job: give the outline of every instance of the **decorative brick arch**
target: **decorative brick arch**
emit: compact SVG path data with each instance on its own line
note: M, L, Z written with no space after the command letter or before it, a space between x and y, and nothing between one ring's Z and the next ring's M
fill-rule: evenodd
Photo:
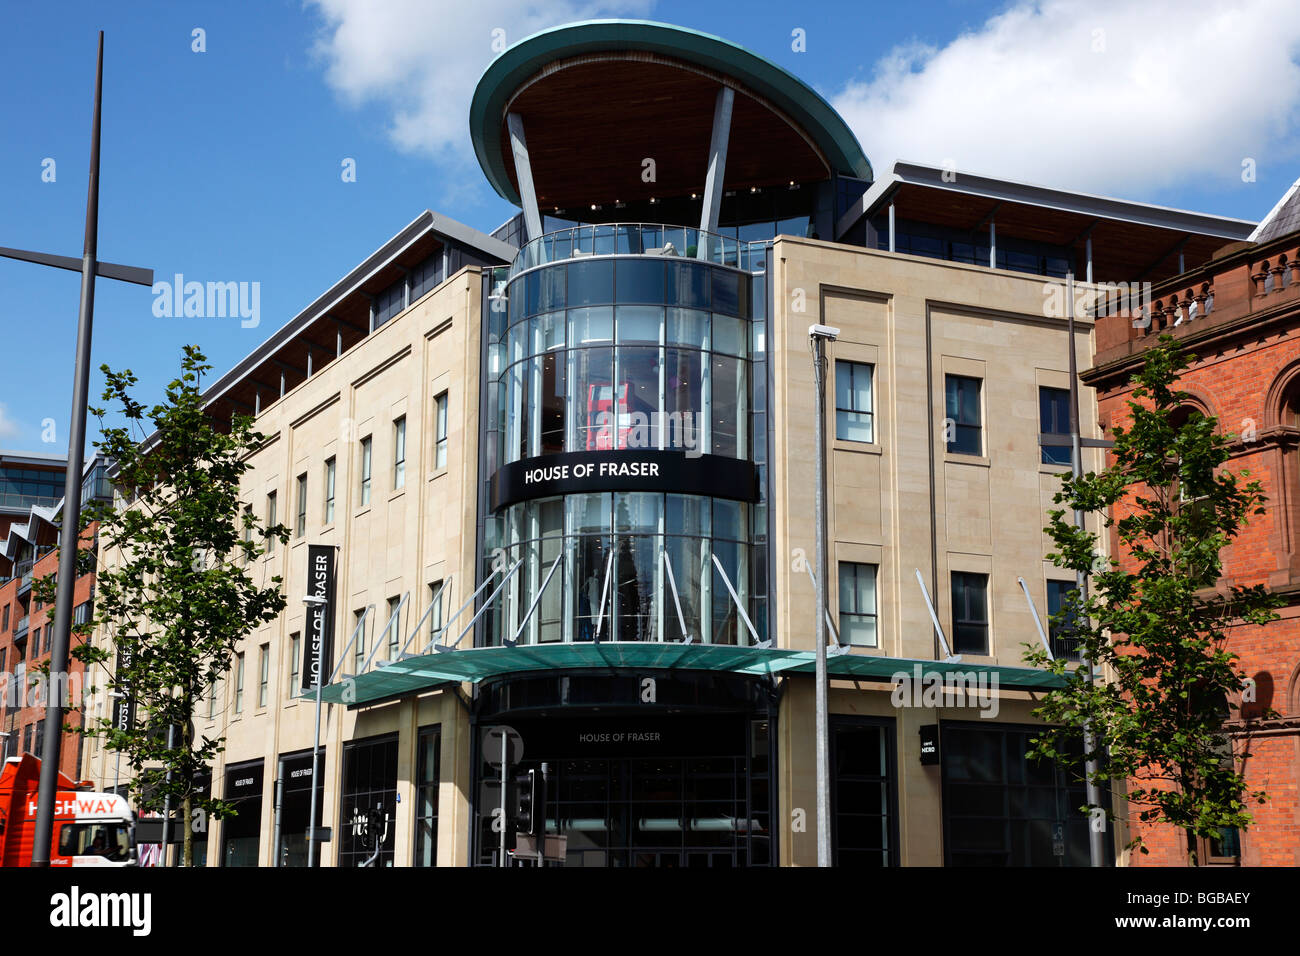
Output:
M1293 669L1287 684L1285 698L1285 705L1286 709L1283 716L1300 716L1300 663Z
M1300 359L1295 359L1280 370L1271 383L1264 401L1265 429L1295 424L1285 420L1284 410L1292 394L1300 391Z

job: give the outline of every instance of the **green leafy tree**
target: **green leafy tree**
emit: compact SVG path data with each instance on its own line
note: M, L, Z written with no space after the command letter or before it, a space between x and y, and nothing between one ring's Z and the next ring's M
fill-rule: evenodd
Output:
M1123 784L1123 797L1142 825L1174 825L1186 834L1189 864L1196 865L1196 837L1216 837L1225 828L1247 828L1253 820L1247 806L1268 799L1263 791L1249 792L1225 727L1246 683L1235 654L1226 648L1228 628L1242 624L1264 624L1277 618L1278 599L1262 585L1221 587L1222 552L1266 502L1259 482L1225 469L1232 437L1218 434L1216 419L1185 413L1189 395L1175 388L1180 372L1193 360L1166 334L1132 379L1129 426L1113 426L1113 462L1104 472L1064 478L1047 530L1056 548L1048 557L1059 567L1092 575L1086 600L1075 590L1052 624L1077 642L1084 662L1091 661L1100 679L1059 657L1051 662L1042 648L1025 653L1029 664L1049 667L1065 677L1065 687L1048 693L1035 714L1052 725L1035 739L1034 753L1078 770L1091 758L1100 762L1091 780L1105 791L1112 781ZM1102 561L1095 533L1075 527L1071 511L1100 516L1105 528L1112 529L1127 567L1114 556ZM1093 750L1080 754L1077 743L1086 725L1093 733ZM1147 854L1141 831L1127 846ZM1096 819L1102 808L1087 808Z
M196 346L184 347L180 375L166 387L166 402L147 408L130 396L137 380L129 370L118 373L105 366L104 401L113 405L121 424L107 427L104 408L90 408L101 424L100 449L117 464L116 484L125 498L120 507L96 508L101 549L105 552L97 579L94 625L108 635L108 642L83 643L72 651L80 660L108 669L108 690L127 696L137 710L133 727L117 728L111 714L86 721L85 734L103 737L108 748L125 754L132 769L131 790L143 808L161 810L167 794L186 822L197 808L217 820L234 812L230 804L204 796L200 785L215 756L224 748L225 736L196 736L192 719L198 704L229 670L239 642L259 624L274 620L286 604L277 575L264 588L255 585L247 569L272 537L287 543L289 532L283 525L263 526L248 512L241 513L239 491L250 453L264 441L248 417L236 417L226 432L204 411L200 382L210 367ZM184 825L183 865L193 865L193 828ZM175 728L169 746L166 728Z

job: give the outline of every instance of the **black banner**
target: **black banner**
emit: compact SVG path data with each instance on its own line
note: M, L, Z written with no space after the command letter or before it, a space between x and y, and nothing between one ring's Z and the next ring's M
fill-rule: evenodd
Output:
M629 450L588 451L549 455L511 463L500 468L491 478L491 500L493 510L524 500L585 492L610 491L644 491L678 493L754 502L759 500L757 471L752 462L716 455L691 456L680 450Z
M333 622L335 618L335 592L337 547L323 545L308 545L308 594L313 597L324 598L325 604L309 604L306 618L308 637L303 646L302 677L301 689L305 693L313 690L317 683L328 678L333 659ZM326 673L317 676L322 667Z
M117 697L114 707L114 729L120 732L129 733L134 730L135 722L135 700L128 687L119 684L116 693L122 696ZM131 659L129 651L119 649L118 658L118 669L129 668Z

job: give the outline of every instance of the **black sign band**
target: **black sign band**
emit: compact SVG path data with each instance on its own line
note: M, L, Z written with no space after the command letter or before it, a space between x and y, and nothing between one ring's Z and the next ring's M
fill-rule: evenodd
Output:
M336 546L308 545L308 594L315 598L323 598L325 603L309 603L306 617L307 639L304 643L301 673L301 688L304 693L313 691L319 681L328 679L333 660L333 623L335 619Z
M691 456L680 450L612 450L577 452L542 456L504 465L491 479L491 499L493 511L523 500L587 492L618 491L668 492L755 502L759 501L757 471L752 462L716 455Z

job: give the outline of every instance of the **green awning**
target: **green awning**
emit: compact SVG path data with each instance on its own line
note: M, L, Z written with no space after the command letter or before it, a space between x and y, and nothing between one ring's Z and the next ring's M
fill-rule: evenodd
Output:
M600 642L472 648L410 657L378 667L373 671L323 687L322 701L356 705L423 692L443 683L473 683L502 677L553 671L620 669L649 670L701 670L755 676L783 673L814 674L815 654L811 651L714 645L649 642ZM1062 686L1063 681L1049 672L1034 669L903 659L845 653L828 657L828 672L831 677L890 682L900 671L911 676L918 665L925 675L984 675L1002 688L1028 690Z

